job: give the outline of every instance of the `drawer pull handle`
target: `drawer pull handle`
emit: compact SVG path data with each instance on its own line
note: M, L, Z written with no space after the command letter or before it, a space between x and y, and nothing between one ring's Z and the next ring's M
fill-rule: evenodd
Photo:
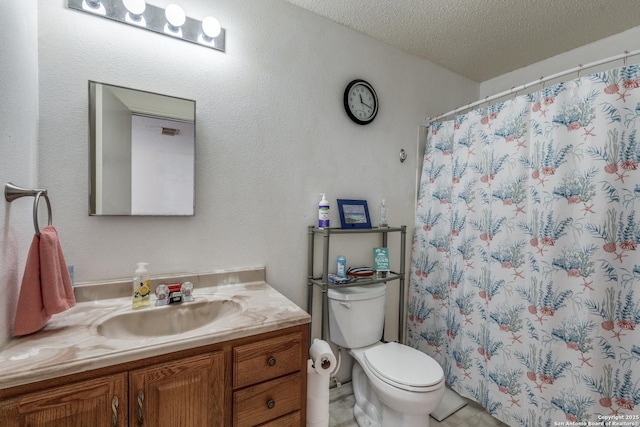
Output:
M118 419L118 405L119 407L118 397L114 395L112 399L112 406L111 404L112 412L112 427L117 427Z
M144 423L144 411L143 406L144 398L144 394L143 390L139 390L138 393L137 399L138 407L138 427L142 427Z
M269 409L273 409L275 406L275 401L273 400L269 400L267 403L267 408Z
M268 360L268 366L272 366L271 367L276 365L276 361L277 362L275 357L270 357Z

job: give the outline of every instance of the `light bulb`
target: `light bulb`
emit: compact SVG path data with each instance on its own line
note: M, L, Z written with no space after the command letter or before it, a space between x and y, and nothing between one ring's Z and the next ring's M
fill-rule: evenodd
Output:
M126 22L137 26L146 27L146 20L143 15L146 8L146 4L144 0L123 0L123 3L128 12L125 17Z
M215 17L208 16L203 19L202 24L202 30L204 34L207 38L212 39L218 36L221 32L221 27L219 22Z
M186 16L184 11L181 7L176 4L169 4L165 10L165 15L168 22L174 31L178 29L186 22Z
M86 11L101 15L105 15L106 14L106 10L105 5L101 4L100 0L83 0L82 5L82 9Z
M138 18L143 14L146 8L146 4L144 0L123 0L123 4L130 14Z

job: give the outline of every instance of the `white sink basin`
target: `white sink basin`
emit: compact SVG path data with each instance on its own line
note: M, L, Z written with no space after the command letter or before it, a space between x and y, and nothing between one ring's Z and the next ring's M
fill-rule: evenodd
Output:
M129 311L109 317L96 323L96 332L100 335L108 338L121 339L137 339L180 334L203 327L214 324L222 319L227 319L231 316L242 311L241 305L229 299L221 300L205 300L159 307L151 306L144 309Z

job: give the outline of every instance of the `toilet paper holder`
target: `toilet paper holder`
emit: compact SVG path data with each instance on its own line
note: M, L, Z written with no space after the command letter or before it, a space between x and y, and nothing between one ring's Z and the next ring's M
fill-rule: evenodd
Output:
M336 358L329 344L326 341L315 338L309 350L309 356L312 362L314 368L317 373L323 375L331 375L335 372L336 364Z
M322 359L321 357L321 368L324 370L326 370L330 368L331 366L331 361L327 358L323 357Z

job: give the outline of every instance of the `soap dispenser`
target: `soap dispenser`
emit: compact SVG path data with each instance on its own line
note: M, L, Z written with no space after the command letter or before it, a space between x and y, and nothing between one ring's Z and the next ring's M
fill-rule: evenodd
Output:
M321 229L330 227L330 206L328 201L324 193L320 193L322 198L319 204L319 209L318 228Z
M137 268L134 274L133 283L133 297L132 308L136 309L148 307L150 303L150 293L151 283L146 266L147 267L148 263L142 262L137 264Z

